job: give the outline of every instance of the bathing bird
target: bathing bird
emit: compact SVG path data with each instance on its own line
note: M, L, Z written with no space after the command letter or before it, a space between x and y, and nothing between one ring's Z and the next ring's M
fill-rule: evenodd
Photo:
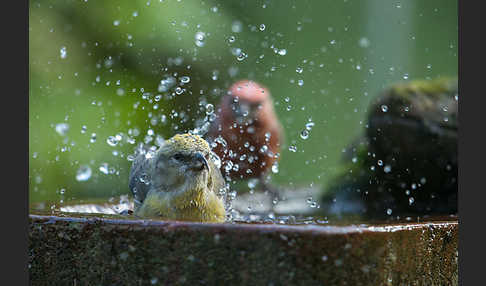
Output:
M264 190L278 198L277 191L266 180L266 176L273 165L278 163L280 149L283 139L283 129L276 115L271 95L268 89L255 81L247 80L241 80L234 83L229 89L226 95L222 97L221 101L217 110L217 117L211 124L208 134L208 139L213 145L213 151L222 159L221 172L228 178L232 180L241 180L258 178Z
M132 165L129 176L129 186L134 198L134 215L145 218L157 218L188 221L209 222L225 222L226 214L224 202L224 191L225 183L220 171L216 164L216 157L211 151L208 142L198 135L188 134L177 134L163 143L156 152L143 152L137 155Z

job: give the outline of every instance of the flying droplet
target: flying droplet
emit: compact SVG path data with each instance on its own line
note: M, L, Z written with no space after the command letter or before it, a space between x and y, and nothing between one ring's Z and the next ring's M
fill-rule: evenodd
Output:
M391 166L390 165L386 165L384 168L384 172L386 173L390 173L391 171Z
M106 163L102 163L99 168L99 172L100 171L104 174L109 174L108 164Z
M182 94L184 91L181 87L176 87L175 89L175 93L178 95Z
M114 136L109 136L106 141L108 145L112 146L113 147L117 145L118 143L118 141L116 137Z
M409 205L412 205L414 203L414 199L415 198L411 197L409 199Z
M294 145L290 145L288 149L289 149L289 151L293 152L297 152L297 147Z
M308 122L309 123L306 123L305 127L309 132L315 124L314 122Z
M261 24L259 28L261 30L259 31L264 31L266 27L265 24Z
M65 123L60 123L58 124L57 124L55 128L56 132L62 136L65 136L69 129L69 124Z
M383 112L387 112L388 110L388 106L386 105L381 105L381 109Z
M237 58L238 61L242 61L247 58L247 54L243 52L240 52L237 57Z
M205 39L205 33L200 31L195 34L195 42L196 46L201 47L203 47L205 43L204 41Z
M364 37L362 37L359 41L359 46L363 48L368 48L370 46L370 42L368 38Z
M301 138L305 140L309 138L309 134L310 134L308 130L306 129L305 129L301 131L300 136Z
M277 162L273 163L273 164L271 169L273 173L277 173L279 172L279 168L277 167L279 167Z
M183 83L189 83L190 81L190 77L186 76L182 76L180 79L180 82Z
M232 31L236 33L240 33L242 30L243 25L242 24L240 21L236 20L237 21L233 21L232 26Z
M92 174L92 170L91 170L90 166L86 165L82 165L77 171L76 176L76 180L79 181L85 181L89 180Z
M65 46L62 46L60 50L60 56L63 60L64 59L67 57L67 50Z
M209 115L213 114L214 110L214 105L209 103L210 104L207 104L205 108L206 108L206 114Z
M97 138L97 137L96 133L92 133L90 138L90 142L92 143L96 142Z

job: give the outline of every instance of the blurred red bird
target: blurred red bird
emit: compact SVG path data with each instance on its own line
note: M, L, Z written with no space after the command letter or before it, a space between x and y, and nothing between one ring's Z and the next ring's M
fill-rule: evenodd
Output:
M213 151L222 159L221 170L223 175L233 180L243 179L258 178L264 189L276 196L276 192L264 180L265 175L279 159L279 153L283 138L283 130L274 110L272 98L268 89L253 81L247 80L242 80L233 84L221 101L216 118L213 122L208 133L209 140L213 142Z

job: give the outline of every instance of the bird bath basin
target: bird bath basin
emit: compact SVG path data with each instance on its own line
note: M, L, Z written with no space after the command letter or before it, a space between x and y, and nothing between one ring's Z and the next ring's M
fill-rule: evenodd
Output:
M29 271L32 284L81 285L165 285L182 284L297 285L458 285L458 220L457 216L418 218L408 217L405 221L371 222L335 220L321 220L307 221L297 218L294 224L236 222L219 224L137 219L131 215L101 214L87 213L93 210L109 209L114 207L107 204L97 208L92 204L84 204L84 209L79 205L64 208L64 212L31 209L29 216ZM86 213L68 212L78 209Z

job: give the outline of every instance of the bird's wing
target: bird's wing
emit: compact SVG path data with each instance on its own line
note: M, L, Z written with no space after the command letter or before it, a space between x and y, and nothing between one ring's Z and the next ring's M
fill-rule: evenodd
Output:
M135 205L142 204L145 199L150 188L150 184L146 184L143 180L151 180L150 176L152 171L153 158L147 159L144 154L139 154L134 160L130 171L129 178L129 188L133 195L135 199Z

